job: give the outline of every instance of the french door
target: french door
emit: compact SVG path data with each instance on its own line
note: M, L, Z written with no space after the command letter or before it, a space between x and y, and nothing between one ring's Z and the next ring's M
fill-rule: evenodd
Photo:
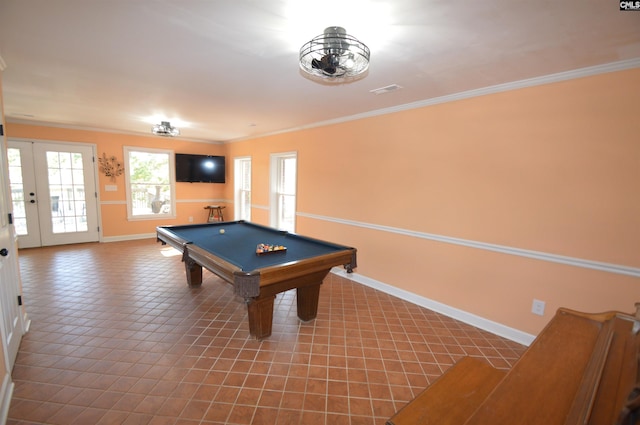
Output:
M95 152L93 146L70 143L47 143L20 141L8 141L8 156L10 185L13 204L13 219L20 248L99 241L97 197L94 163Z

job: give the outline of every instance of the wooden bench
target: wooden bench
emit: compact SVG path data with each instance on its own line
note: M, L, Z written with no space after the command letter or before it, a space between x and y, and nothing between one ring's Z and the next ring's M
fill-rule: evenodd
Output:
M430 424L453 425L499 425L504 424L561 425L636 425L640 424L639 348L640 344L640 304L635 304L638 311L635 316L617 312L589 314L561 308L516 363L509 372L496 369L480 359L467 357L459 361L436 381L387 421L387 425Z

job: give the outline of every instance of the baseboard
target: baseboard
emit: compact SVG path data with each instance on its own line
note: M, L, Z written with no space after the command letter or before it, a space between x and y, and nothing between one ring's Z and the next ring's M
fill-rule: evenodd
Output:
M2 384L0 388L0 424L5 424L7 420L14 387L15 384L12 382L10 374L6 373L3 380Z
M22 318L23 328L23 335L29 332L31 323L31 321L29 317L27 312L25 311Z
M533 342L535 336L501 324L473 314L447 305L373 279L356 273L348 273L343 269L337 267L332 269L332 273L404 300L476 327L518 343L528 346Z
M337 267L332 269L332 273L339 275L348 279L420 306L479 328L494 334L524 345L530 345L535 338L535 336L453 307L418 295L356 273L348 273L343 269ZM101 242L115 242L131 240L152 239L156 239L156 233L151 234L145 234L127 235L112 237L104 237Z
M140 234L126 235L107 237L103 237L101 241L106 243L113 242L118 242L134 240L150 239L154 239L158 236L155 232L150 234Z

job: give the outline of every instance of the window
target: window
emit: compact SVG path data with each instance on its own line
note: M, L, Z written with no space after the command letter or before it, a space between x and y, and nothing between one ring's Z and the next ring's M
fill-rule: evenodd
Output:
M235 219L250 221L251 219L251 157L240 157L234 159L234 203Z
M281 230L295 232L296 200L297 166L297 152L291 152L289 153L273 154L271 157L271 226Z
M175 218L175 196L174 155L172 151L155 149L124 147L126 188L127 196L128 220L145 219Z

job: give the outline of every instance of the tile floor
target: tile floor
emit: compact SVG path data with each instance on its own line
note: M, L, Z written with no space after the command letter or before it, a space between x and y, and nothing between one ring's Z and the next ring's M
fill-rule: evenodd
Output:
M245 304L233 294L232 287L206 271L201 288L187 288L183 264L177 251L150 240L97 244L88 244L20 250L20 260L25 304L32 323L29 332L24 336L13 372L15 387L7 424L327 424L381 424L463 355L485 357L498 368L509 368L523 351L525 347L330 273L322 287L317 320L303 324L296 317L295 291L278 295L274 311L273 336L260 342L249 338Z

